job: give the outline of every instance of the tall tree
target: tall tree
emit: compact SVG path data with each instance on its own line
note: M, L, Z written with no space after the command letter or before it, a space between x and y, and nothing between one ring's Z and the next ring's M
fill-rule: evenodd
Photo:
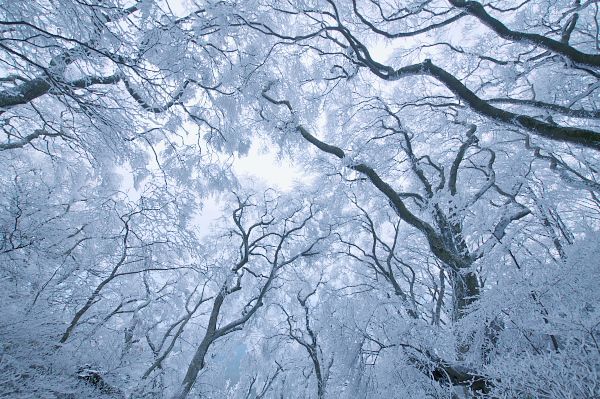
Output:
M0 182L0 276L3 347L0 388L4 396L83 395L184 398L194 391L213 397L315 396L320 397L598 397L598 277L595 262L598 241L600 128L598 124L599 10L595 1L563 0L483 1L447 0L368 1L362 0L174 2L160 1L59 1L14 1L0 5ZM265 149L296 165L305 178L287 193L276 194L236 175L235 161L252 147ZM197 225L203 199L212 196L228 206L225 219L210 228ZM238 351L247 347L238 383L226 381L227 351ZM36 339L22 339L28 330Z

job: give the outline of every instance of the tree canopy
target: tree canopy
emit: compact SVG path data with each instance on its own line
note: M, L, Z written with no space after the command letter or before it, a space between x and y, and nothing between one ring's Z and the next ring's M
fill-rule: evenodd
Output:
M593 0L227 0L223 1L127 0L14 0L0 4L0 303L0 396L14 398L524 398L590 398L600 396L600 76L600 6ZM236 162L245 157L274 157L298 171L285 189L259 177L247 178ZM221 212L207 217L207 203L216 203Z

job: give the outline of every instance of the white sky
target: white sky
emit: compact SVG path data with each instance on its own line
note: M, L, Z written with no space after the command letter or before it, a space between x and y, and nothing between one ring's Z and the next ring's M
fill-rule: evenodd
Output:
M251 185L253 181L258 185L270 187L278 191L287 191L292 189L295 182L301 179L301 172L286 160L278 160L275 152L266 152L257 145L253 144L247 156L240 158L236 156L233 163L233 167L236 174L246 185ZM211 197L204 200L203 209L195 219L198 229L199 236L205 236L208 232L210 223L221 216L221 206L215 197Z
M250 180L256 180L258 184L261 180L269 186L280 191L286 191L291 189L295 181L301 179L301 172L286 160L278 160L275 152L267 152L262 148L257 145L253 144L247 157L236 158L234 162L234 170L238 175Z

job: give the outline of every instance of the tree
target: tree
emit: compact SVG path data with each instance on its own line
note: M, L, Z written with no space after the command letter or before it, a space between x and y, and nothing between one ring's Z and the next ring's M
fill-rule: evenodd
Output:
M597 397L598 331L596 254L598 237L600 131L597 98L600 58L597 3L577 0L472 1L458 0L362 1L257 1L180 4L158 1L65 1L57 2L12 2L0 6L0 117L4 138L0 141L2 301L7 304L0 333L7 337L2 352L12 357L4 371L3 394L24 396L47 389L60 395L97 389L100 395L184 398L195 390L211 397L315 396L320 397ZM289 192L276 194L236 175L234 163L253 146L265 148L297 166L307 176ZM213 195L229 205L226 218L199 235L196 220L204 199ZM223 371L227 350L246 344L239 383L227 385ZM23 342L17 331L45 331L32 343ZM49 388L48 381L56 374L65 388ZM27 361L33 347L45 349ZM90 378L76 379L80 368Z
M304 22L282 27L276 17L243 18L243 24L288 45L281 53L312 54L332 66L328 78L320 79L307 67L298 79L281 76L278 83L267 83L261 94L264 100L292 114L267 117L288 120L283 126L321 151L342 160L342 166L363 175L388 201L401 220L422 232L432 253L447 267L453 289L455 322L472 313L484 288L482 272L490 254L504 240L510 225L532 214L527 204L534 200L521 191L534 163L531 156L549 161L550 170L572 185L574 180L594 191L595 172L586 169L584 158L593 156L593 152L561 146L568 155L544 155L540 147L532 146L530 134L583 147L597 148L593 120L585 121L586 112L572 113L547 101L484 99L504 91L507 98L527 87L534 94L548 89L540 79L565 68L574 68L573 76L592 76L590 60L568 44L578 18L574 16L568 22L560 42L544 38L539 34L520 33L507 28L476 2L424 3L420 6L397 10L392 5L375 3L344 5L329 1L321 7L303 8L303 4L291 4L280 11ZM502 38L515 41L502 56L518 55L516 60L508 62L439 39L446 26L457 28L468 14L476 17ZM372 33L394 40L431 32L432 45L418 47L421 59L436 55L444 68L429 59L408 66L392 67L376 61L369 50L369 44L377 44ZM371 217L367 214L367 229L373 236L373 250L367 251L364 243L345 242L366 260L393 285L395 280L389 261L402 262L376 233ZM403 87L403 91L375 86L369 76L360 75L362 69L384 81L400 81L413 76L429 76L441 83L458 101L421 79L421 91ZM481 380L481 373L460 371L435 356L429 356L447 376L431 376L457 385ZM461 126L467 127L453 158L444 165L436 157L448 158L447 154L432 152L433 134L443 143ZM525 72L513 74L524 83L519 86L500 78L486 79L487 63L514 67L522 63L532 63ZM523 158L522 175L498 177L498 153ZM483 222L479 213L472 231L467 230L468 215L480 206L487 201L501 211L490 215L495 222ZM397 34L388 31L426 14L434 16L428 27ZM434 121L424 125L409 121L407 108L418 108ZM430 47L448 47L459 58L477 58L479 63L457 63L446 52L428 53ZM528 115L527 107L543 105L553 114L545 120ZM317 128L326 139L320 139L303 120L310 121L316 113L318 120L333 121ZM530 49L513 50L522 43L544 47L544 53L533 52L530 59L522 61ZM308 107L305 102L316 93L321 93L319 106ZM498 13L523 12L526 2L515 8L504 10L489 6ZM458 360L465 360L471 344L460 344ZM327 100L333 92L346 103L337 107ZM520 106L518 112L494 107L498 103ZM340 81L362 79L362 84L341 85ZM379 259L378 249L388 253L387 268L383 267L385 256ZM405 180L400 191L387 182ZM480 187L473 186L478 172L484 179ZM408 165L405 170L397 154L403 152ZM418 192L406 189L416 182L423 186ZM463 80L461 65L472 66ZM499 312L487 321L498 326ZM474 92L469 87L477 79L482 82ZM496 382L489 379L483 390L490 390ZM425 209L427 216L416 216L415 209ZM551 58L552 51L568 59L567 64L559 57ZM583 169L571 169L572 161L579 162ZM413 149L418 143L425 150L419 154ZM389 145L389 149L375 144L376 140ZM573 236L562 224L565 237ZM577 5L561 17L579 10ZM395 135L403 136L403 140L389 139ZM400 51L411 57L410 49ZM309 87L305 94L297 88ZM560 123L575 123L574 128ZM468 333L463 340L472 341ZM501 122L500 127L488 122ZM352 150L347 152L338 143ZM481 43L473 39L474 47ZM464 168L463 160L471 164Z
M237 205L231 213L235 228L229 233L240 243L232 248L234 257L224 257L232 263L225 266L223 272L223 280L214 294L205 333L190 362L180 387L176 391L172 398L185 398L191 390L200 372L205 366L207 353L214 342L242 328L257 312L262 306L281 269L304 258L316 255L316 245L326 237L309 235L303 240L296 238L306 233L315 211L311 206L307 208L302 202L298 203L290 202L279 216L280 198L268 198L255 217L251 217L252 208L258 206L251 202L251 198L237 197ZM231 319L225 318L223 306L227 304L231 307L237 305L242 308L231 315ZM244 293L249 291L246 297L240 298L238 292Z

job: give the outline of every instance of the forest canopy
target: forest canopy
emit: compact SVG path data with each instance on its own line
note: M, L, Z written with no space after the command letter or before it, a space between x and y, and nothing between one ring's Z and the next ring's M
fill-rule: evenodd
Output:
M226 0L222 1L130 0L13 0L0 3L0 396L10 398L320 398L600 398L600 6L596 0ZM290 164L294 172L284 189L267 179L247 178L238 161L275 157L271 175ZM216 202L220 210L209 226L206 207Z

